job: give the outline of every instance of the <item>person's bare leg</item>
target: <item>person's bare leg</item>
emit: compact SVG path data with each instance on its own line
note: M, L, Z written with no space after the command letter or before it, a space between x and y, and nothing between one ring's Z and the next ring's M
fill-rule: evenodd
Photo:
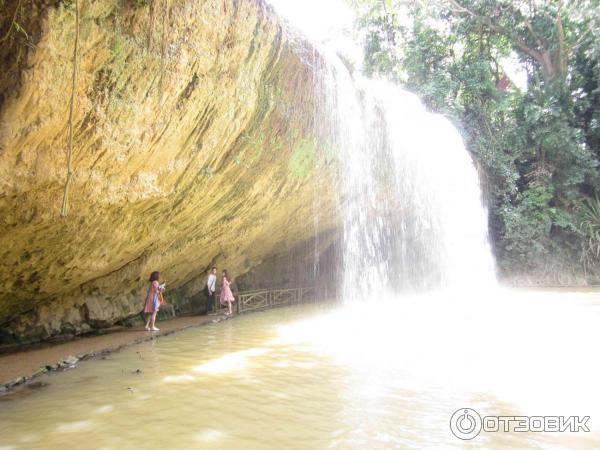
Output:
M150 330L150 326L151 316L152 318L151 314L147 314L147 318L145 326L145 329L146 331Z
M229 301L228 302L229 315L232 315L232 303L233 302Z
M159 331L159 327L158 329L155 325L156 317L158 311L154 311L152 314L151 326L151 330L154 331Z

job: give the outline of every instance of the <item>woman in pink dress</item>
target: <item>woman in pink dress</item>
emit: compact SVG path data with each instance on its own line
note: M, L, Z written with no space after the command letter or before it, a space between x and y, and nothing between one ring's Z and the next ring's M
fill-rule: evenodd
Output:
M228 304L228 311L225 315L232 315L232 304L235 300L230 287L231 283L227 270L223 270L223 278L220 297L220 303L223 305Z
M159 284L160 273L156 271L151 274L149 281L150 285L145 303L144 312L148 314L148 318L146 322L145 329L147 331L160 331L155 325L156 316L160 306L162 295L161 295L165 288L165 283Z

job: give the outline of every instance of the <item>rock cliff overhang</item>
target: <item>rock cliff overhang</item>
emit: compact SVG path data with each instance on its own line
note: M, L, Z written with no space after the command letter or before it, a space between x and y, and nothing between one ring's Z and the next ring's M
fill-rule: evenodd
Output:
M78 52L72 123L69 114L76 32L76 2L35 0L27 11L19 0L5 1L1 30L7 37L0 48L0 239L0 340L25 342L107 326L139 312L149 272L159 269L171 287L191 296L202 287L195 280L215 261L235 274L243 274L272 255L336 227L335 155L324 137L315 132L315 99L322 95L315 80L322 59L312 46L288 31L269 6L259 0L115 0L79 1ZM69 214L60 217L66 179L69 124L73 130L73 174L68 196Z

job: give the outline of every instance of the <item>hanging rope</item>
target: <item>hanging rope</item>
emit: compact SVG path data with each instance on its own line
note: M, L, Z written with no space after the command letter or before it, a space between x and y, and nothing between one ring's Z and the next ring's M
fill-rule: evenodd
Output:
M161 56L160 63L160 70L159 87L158 85L159 93L159 103L163 104L162 103L163 95L163 84L165 68L166 48L166 24L168 13L168 0L163 0L163 6L162 29Z
M68 202L69 188L72 176L73 135L73 117L77 75L77 66L79 47L79 0L75 0L75 41L73 57L73 65L72 78L71 95L69 113L69 119L68 123L69 127L69 132L67 158L67 176L64 188L63 200L60 215L65 218L68 213Z
M18 2L9 27L5 35L0 39L0 43L4 42L9 36L12 30L16 23L17 16L19 12L21 6L22 0L19 0Z

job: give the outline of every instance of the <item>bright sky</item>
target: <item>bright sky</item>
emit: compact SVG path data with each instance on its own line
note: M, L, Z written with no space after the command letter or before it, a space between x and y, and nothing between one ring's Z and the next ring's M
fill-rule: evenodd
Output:
M274 6L277 12L295 26L311 38L318 41L322 41L337 35L341 34L344 28L352 27L354 19L354 13L344 0L267 0L267 2Z
M502 68L510 80L522 91L527 91L527 73L521 65L516 54L513 52L510 57L505 58L501 60L501 64Z
M325 43L329 49L337 52L353 63L355 67L360 68L362 61L362 48L356 37L354 27L355 13L348 4L346 0L265 0L274 7L279 16L284 18L293 26L298 29L313 42L319 44Z

